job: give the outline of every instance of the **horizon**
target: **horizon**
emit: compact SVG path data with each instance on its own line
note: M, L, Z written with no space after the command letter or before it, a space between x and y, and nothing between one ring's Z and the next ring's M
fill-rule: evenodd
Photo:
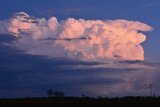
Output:
M153 93L160 97L159 89L160 85L159 79L160 75L160 51L159 47L160 31L160 23L159 25L160 16L157 11L159 11L160 1L152 0L125 0L121 1L115 0L89 0L83 1L77 0L73 1L69 0L57 0L53 1L49 0L42 1L34 0L23 1L17 0L12 1L6 0L2 0L0 3L0 27L0 71L0 98L28 97L45 96L48 88L54 88L61 91L70 96L79 96L83 94L93 97L96 96L117 97L126 96L149 96L149 85L153 83Z

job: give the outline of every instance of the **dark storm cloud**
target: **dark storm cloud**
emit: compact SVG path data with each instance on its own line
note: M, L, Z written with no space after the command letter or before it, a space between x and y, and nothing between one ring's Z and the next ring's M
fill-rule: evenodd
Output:
M2 44L11 42L14 38L9 38L11 37L6 35L4 36L0 36L0 66L0 97L15 97L38 96L46 96L46 90L50 88L63 91L68 95L76 95L81 96L81 94L84 94L92 96L98 96L100 95L111 96L136 95L143 95L147 95L148 90L146 88L149 83L155 83L159 79L158 73L159 67L159 63L153 63L138 61L104 62L106 63L100 62L93 62L75 61L67 59L54 58L50 58L43 56L34 55L30 55L26 54L22 51L8 47Z

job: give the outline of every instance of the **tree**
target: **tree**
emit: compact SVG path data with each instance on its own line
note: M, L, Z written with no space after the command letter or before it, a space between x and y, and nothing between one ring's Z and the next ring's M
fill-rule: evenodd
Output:
M82 94L82 98L85 98L85 96L86 95Z
M64 97L64 93L59 91L55 91L54 93L54 97L63 98Z
M49 89L47 92L48 97L53 97L54 92L53 89Z

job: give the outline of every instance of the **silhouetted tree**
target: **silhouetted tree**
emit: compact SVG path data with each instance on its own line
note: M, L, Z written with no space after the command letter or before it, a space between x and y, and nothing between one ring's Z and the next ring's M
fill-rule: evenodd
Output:
M82 94L82 98L85 98L85 96L86 95Z
M59 91L55 91L54 93L54 97L64 98L62 97L64 97L64 93Z
M102 96L98 96L97 99L103 99L103 97Z
M49 89L47 92L48 97L53 97L54 92L53 89Z

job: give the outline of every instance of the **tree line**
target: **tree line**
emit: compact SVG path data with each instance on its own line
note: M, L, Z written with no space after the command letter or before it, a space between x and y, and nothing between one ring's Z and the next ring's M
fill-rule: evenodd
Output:
M50 98L54 97L63 98L65 96L64 92L59 91L51 89L48 89L47 94L48 97Z

